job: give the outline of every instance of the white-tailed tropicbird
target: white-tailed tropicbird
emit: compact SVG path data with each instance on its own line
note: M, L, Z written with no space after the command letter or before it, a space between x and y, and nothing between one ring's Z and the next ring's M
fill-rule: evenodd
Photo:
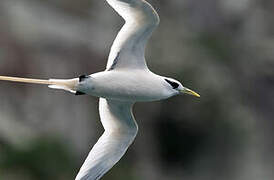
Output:
M19 82L43 84L49 85L50 88L61 89L69 91L77 95L86 94L100 97L99 104L99 110L101 121L105 131L94 146L85 161L76 177L76 180L98 180L119 161L135 138L138 130L137 124L132 113L132 107L135 102L155 101L168 98L175 95L184 93L200 97L197 93L185 87L179 82L173 79L157 75L150 71L146 64L144 53L146 44L153 31L159 25L159 16L150 4L144 0L106 0L125 21L124 25L118 34L112 46L105 71L89 75L85 75L72 79L51 79L47 80L23 78L0 76L0 80L14 81Z

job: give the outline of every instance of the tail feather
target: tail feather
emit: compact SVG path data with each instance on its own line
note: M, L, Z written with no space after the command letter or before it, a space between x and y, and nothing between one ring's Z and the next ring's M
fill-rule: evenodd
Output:
M51 82L48 80L36 79L26 78L14 77L4 76L0 76L0 80L8 81L17 82L31 83L38 84L43 84L50 85L54 83L52 82Z
M79 78L75 78L73 79L66 79L68 80L62 79L49 79L49 83L52 83L47 87L54 89L62 89L70 92L76 94L76 86L79 82Z
M57 89L61 89L74 93L76 93L76 87L79 81L79 79L78 78L70 79L52 79L46 80L40 79L22 78L18 77L0 76L0 80L6 81L19 82L37 84L41 84L48 85L49 88Z

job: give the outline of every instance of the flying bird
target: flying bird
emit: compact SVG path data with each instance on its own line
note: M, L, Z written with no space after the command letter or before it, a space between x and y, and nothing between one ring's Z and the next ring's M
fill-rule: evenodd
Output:
M138 130L138 126L132 113L132 108L135 102L145 102L165 99L180 94L188 94L200 97L197 93L185 87L178 81L172 78L160 76L150 71L146 65L145 54L145 46L152 33L158 25L160 21L158 14L150 4L144 0L106 0L111 7L126 21L116 38L111 48L107 64L105 71L96 73L89 75L83 75L77 78L69 79L51 79L47 80L0 76L0 80L41 84L45 84L54 89L62 89L78 95L84 94L99 97L99 111L101 122L105 131L93 147L79 171L75 179L78 180L98 180L117 163L124 154L135 138Z

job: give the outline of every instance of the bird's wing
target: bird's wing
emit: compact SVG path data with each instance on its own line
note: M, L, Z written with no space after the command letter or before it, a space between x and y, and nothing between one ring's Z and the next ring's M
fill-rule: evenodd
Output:
M75 180L97 180L101 178L105 173L117 163L124 154L129 146L133 141L137 133L137 125L132 114L132 107L133 103L116 101L112 100L108 100L100 98L99 106L99 110L102 124L103 124L105 131L98 141L93 147L81 168Z
M147 68L144 56L145 46L147 41L151 35L153 31L159 23L159 17L157 13L150 4L143 0L106 0L114 9L125 21L124 25L118 34L111 48L109 56L106 70L110 70L124 68L134 68L138 69Z

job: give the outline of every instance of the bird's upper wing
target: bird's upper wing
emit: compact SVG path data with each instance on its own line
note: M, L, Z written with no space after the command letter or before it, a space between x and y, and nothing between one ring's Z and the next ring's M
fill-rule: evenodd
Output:
M114 9L125 21L124 25L118 34L111 48L106 70L110 70L124 68L137 68L135 69L147 68L144 56L145 46L147 41L151 35L153 31L159 23L159 17L157 13L150 4L143 0L106 0Z
M133 103L116 101L112 100L108 100L100 98L99 106L99 110L102 124L103 124L105 131L98 141L93 147L81 168L75 180L97 180L101 178L104 174L118 162L134 139L137 133L137 125L132 114L132 107Z

